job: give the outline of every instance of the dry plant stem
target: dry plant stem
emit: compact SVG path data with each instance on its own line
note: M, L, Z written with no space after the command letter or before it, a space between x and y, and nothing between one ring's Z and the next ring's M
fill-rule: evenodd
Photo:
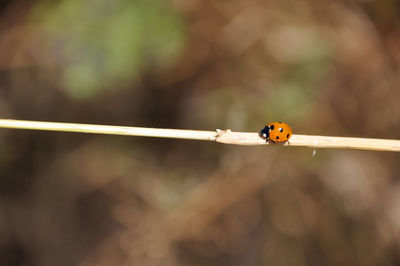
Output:
M154 137L201 140L210 140L216 136L216 131L183 130L173 129L146 128L142 127L112 126L106 125L81 124L73 123L42 122L34 121L0 119L0 128L28 129L33 130L53 131L72 132L102 134L136 136Z
M229 130L204 131L194 130L164 129L155 128L131 127L86 124L66 123L44 122L18 120L0 119L0 128L28 129L35 130L73 132L116 135L139 136L169 138L203 140L213 141L227 144L246 145L264 145L287 146L302 146L316 148L330 148L353 149L384 151L400 151L400 140L361 138L335 137L324 136L298 135L294 134L290 139L290 143L278 144L269 143L258 136L258 133L248 132L233 132Z
M304 135L294 134L290 139L289 143L279 144L269 143L269 145L284 146L299 146L315 148L328 148L351 149L365 150L386 151L395 151L400 152L400 140L381 139L365 138L340 137L324 136ZM229 144L252 145L261 145L266 144L265 141L260 138L257 133L237 132L232 132L228 130L222 134L217 138L217 142Z

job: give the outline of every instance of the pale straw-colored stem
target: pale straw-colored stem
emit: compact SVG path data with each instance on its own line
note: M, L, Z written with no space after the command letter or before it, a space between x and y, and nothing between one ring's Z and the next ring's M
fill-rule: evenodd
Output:
M365 138L331 137L327 136L300 135L294 134L291 138L289 143L279 144L268 143L257 135L259 133L251 132L234 132L230 130L202 131L198 130L165 129L155 128L116 126L68 123L44 122L4 119L0 119L0 128L27 129L36 130L72 132L135 136L185 139L206 140L228 144L245 145L264 145L287 146L302 146L314 148L330 148L353 149L365 150L388 151L400 151L400 140L379 139Z
M0 119L0 128L28 129L33 130L55 131L72 132L116 135L139 136L151 137L172 138L184 139L205 140L209 140L216 134L215 131L184 130L174 129L147 128L143 127L114 126L106 125L83 124L71 123L45 122L18 120Z

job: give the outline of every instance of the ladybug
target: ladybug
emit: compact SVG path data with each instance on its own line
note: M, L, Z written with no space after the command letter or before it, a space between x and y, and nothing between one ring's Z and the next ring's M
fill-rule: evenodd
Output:
M259 132L259 136L267 141L271 140L273 143L278 142L282 143L288 141L291 137L293 133L293 132L289 125L285 123L281 122L272 122L266 126Z

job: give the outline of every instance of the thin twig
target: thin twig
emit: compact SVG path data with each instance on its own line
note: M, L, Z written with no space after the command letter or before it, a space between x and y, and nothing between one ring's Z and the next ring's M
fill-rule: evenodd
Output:
M276 145L267 142L259 137L258 133L250 132L233 132L229 130L204 131L196 130L165 129L155 128L117 126L68 123L44 122L4 119L0 119L0 128L25 129L36 130L72 132L135 136L185 139L202 140L213 141L228 144L245 145ZM290 141L283 144L275 144L278 146L302 146L314 148L330 148L353 149L365 150L388 151L400 151L400 140L361 138L337 137L324 136L302 135L295 134L291 137Z

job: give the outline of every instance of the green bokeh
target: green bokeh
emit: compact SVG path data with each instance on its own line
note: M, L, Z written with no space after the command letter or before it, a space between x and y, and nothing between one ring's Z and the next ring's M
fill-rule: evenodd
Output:
M184 26L179 16L163 1L121 1L107 1L103 0L89 1L64 0L56 3L52 2L40 2L33 13L32 20L41 25L46 33L47 46L50 47L52 53L61 64L62 71L61 82L67 94L74 98L86 98L92 96L105 89L116 89L121 88L120 83L133 80L145 69L150 69L154 71L167 67L177 59L181 53L184 45Z

